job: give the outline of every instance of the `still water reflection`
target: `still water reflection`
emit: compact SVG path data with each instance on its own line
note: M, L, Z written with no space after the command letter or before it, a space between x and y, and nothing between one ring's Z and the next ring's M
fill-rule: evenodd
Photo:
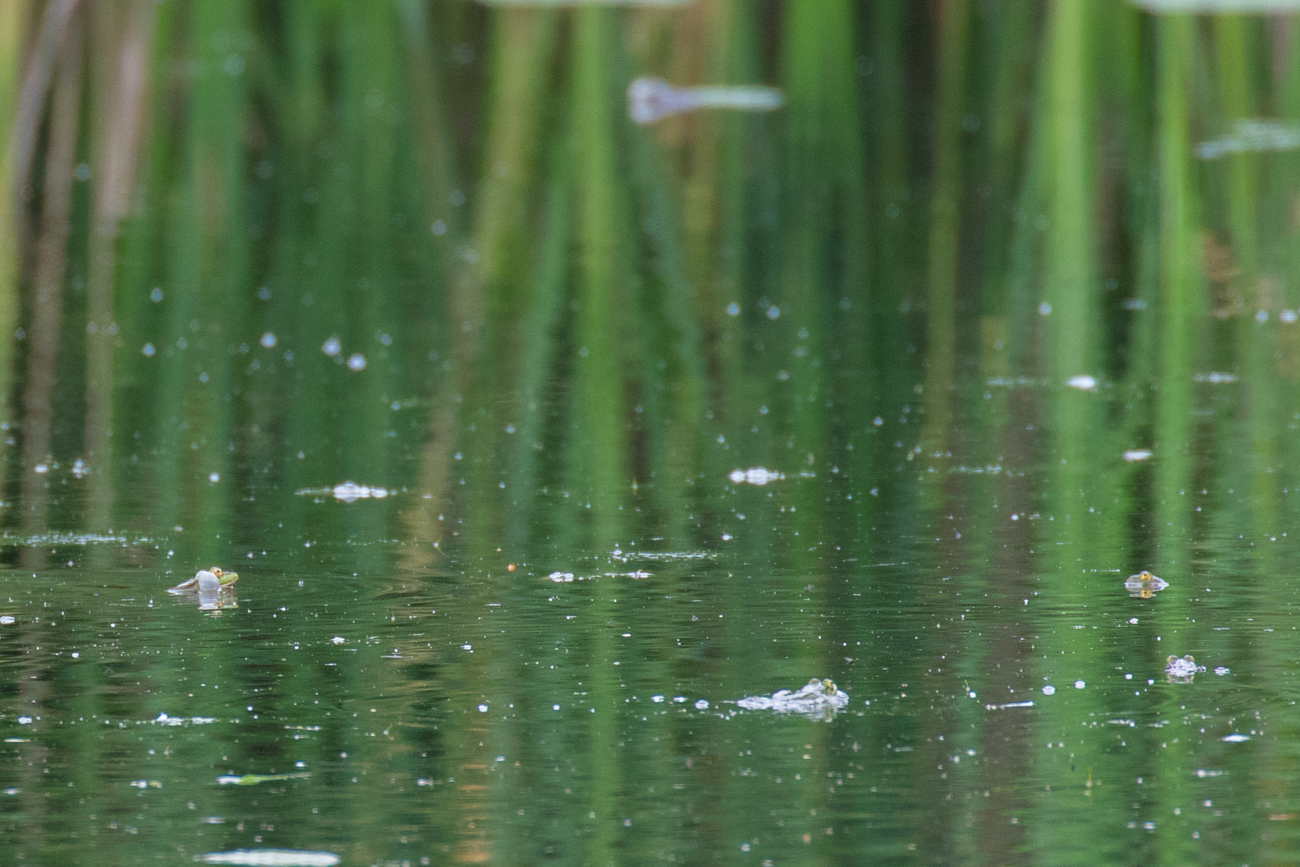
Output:
M922 456L863 482L834 473L755 486L701 478L703 517L693 547L679 548L634 518L619 550L593 550L542 533L510 551L474 555L456 541L425 566L411 564L410 543L392 529L421 492L401 489L385 500L313 500L306 522L338 529L294 532L236 518L221 550L242 572L233 603L214 610L166 589L190 569L195 542L184 527L157 538L65 539L49 551L58 568L2 574L0 655L7 839L31 860L109 852L122 863L262 847L336 852L347 863L593 857L664 860L904 858L914 848L932 858L978 861L985 847L1086 846L1092 857L1121 859L1170 837L1183 852L1230 844L1242 812L1284 828L1293 809L1286 732L1295 720L1293 593L1273 590L1258 569L1257 545L1288 551L1288 538L1243 540L1223 531L1198 534L1194 562L1153 555L1169 584L1156 598L1130 598L1120 563L1151 541L1142 514L1108 501L1077 510L1019 510L997 488L1013 479L1033 501L1051 466L1012 464L973 473ZM898 495L942 471L955 483L954 514L912 527L896 507L865 520L854 503ZM834 678L827 707L781 712L782 693L811 676ZM244 489L245 512L291 510L293 493L254 486ZM810 534L797 509L819 501L819 531ZM1097 528L1118 516L1130 530L1095 542ZM1165 663L1195 653L1196 676ZM1231 492L1207 488L1197 502L1231 501ZM964 481L995 482L992 494L979 497ZM546 580L563 568L574 580Z
M1300 24L1290 18L1151 16L1129 3L840 2L596 4L283 2L273 7L217 3L0 4L0 39L31 49L0 54L35 96L0 82L26 162L0 164L21 194L0 211L0 373L0 474L0 850L14 863L741 863L1257 863L1290 857L1300 824L1297 597L1300 161L1287 138L1300 111ZM628 120L628 88L639 79L716 104L722 93L765 111L689 111L643 127Z

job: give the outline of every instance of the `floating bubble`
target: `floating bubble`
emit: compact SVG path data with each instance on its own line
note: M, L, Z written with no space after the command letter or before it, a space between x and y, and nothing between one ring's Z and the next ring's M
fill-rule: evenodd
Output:
M360 371L366 367L367 361L365 357L360 353L355 353L348 357L346 364L351 370Z
M277 338L275 334L268 331L262 335L259 342L261 346L268 349L277 345Z
M339 338L335 335L331 335L322 345L322 352L330 357L335 357L339 355L341 351L341 344Z

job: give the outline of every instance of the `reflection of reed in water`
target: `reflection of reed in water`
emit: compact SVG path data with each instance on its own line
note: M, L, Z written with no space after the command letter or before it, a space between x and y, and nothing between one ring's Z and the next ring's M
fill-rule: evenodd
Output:
M53 91L44 178L45 194L38 239L32 292L27 386L24 399L22 503L21 526L26 535L46 530L48 487L45 473L49 462L54 414L53 400L60 336L63 325L63 288L72 204L72 189L80 113L80 93L82 69L82 21L74 17L57 57L58 78ZM20 560L26 567L37 568L44 564L45 552L29 548L23 550Z
M630 119L640 124L652 124L666 117L703 108L725 108L746 111L770 111L784 106L785 98L779 89L763 86L719 86L676 88L661 79L650 77L640 77L633 80L628 90L628 111Z

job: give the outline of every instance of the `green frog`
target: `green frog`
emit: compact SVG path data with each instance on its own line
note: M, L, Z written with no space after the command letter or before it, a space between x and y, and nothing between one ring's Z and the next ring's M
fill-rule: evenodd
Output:
M213 593L230 589L239 578L238 574L233 572L225 572L217 566L209 569L199 570L193 578L188 579L173 587L169 588L167 592L176 595L195 592L202 593Z
M1196 664L1193 656L1187 655L1181 658L1171 655L1167 657L1165 672L1170 682L1179 683L1191 683L1195 674L1206 671L1205 666Z
M747 710L771 710L784 713L796 713L816 718L832 718L835 711L845 709L850 697L838 688L832 679L813 678L797 690L779 690L769 696L748 696L736 701L738 706Z

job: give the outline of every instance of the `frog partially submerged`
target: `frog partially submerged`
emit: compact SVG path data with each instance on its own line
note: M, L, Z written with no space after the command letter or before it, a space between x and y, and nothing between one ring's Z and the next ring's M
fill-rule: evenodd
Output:
M191 593L207 594L230 590L239 577L237 573L226 572L215 566L205 570L199 570L193 578L188 579L173 587L169 588L167 592L174 595L181 595Z
M1173 655L1167 656L1165 672L1169 681L1173 683L1190 683L1195 674L1206 671L1206 667L1196 664L1193 656L1189 655L1180 658Z
M1124 587L1133 598L1152 598L1155 593L1168 587L1169 583L1148 571L1144 570L1128 577L1124 583Z
M836 712L847 706L849 696L838 688L831 679L814 678L796 691L779 690L770 696L749 696L736 701L737 706L750 710L770 710L780 713L796 713L815 718L832 718Z

